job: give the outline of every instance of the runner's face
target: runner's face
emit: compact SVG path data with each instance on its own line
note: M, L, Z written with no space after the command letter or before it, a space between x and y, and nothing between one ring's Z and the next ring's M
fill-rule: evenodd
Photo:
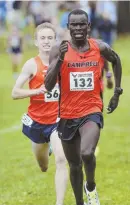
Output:
M68 27L70 31L70 34L73 40L78 41L84 41L82 40L86 39L88 26L88 20L86 16L84 15L86 14L80 14L76 15L72 14L70 17Z
M37 36L36 43L40 51L45 52L50 51L55 42L55 35L54 31L50 28L46 28L39 30L37 34Z

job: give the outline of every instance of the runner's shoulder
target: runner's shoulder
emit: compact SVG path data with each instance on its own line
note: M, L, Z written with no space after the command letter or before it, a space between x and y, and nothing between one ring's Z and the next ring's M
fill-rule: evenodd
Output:
M106 49L110 49L110 46L105 42L101 39L95 39L95 42L98 44L100 51L104 51Z
M23 71L26 71L32 73L35 71L36 67L37 66L34 58L30 58L30 59L26 61L23 67Z

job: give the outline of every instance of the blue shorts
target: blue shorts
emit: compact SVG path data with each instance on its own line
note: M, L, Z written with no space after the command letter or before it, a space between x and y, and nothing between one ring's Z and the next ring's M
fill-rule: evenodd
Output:
M48 143L50 141L50 137L53 131L57 129L57 123L53 124L47 124L49 125L43 124L41 124L35 121L34 120L31 126L26 126L28 125L23 124L23 127L22 132L32 141L39 144L42 143Z
M22 51L20 47L14 48L12 47L10 51L12 52L10 53L18 54L22 53Z

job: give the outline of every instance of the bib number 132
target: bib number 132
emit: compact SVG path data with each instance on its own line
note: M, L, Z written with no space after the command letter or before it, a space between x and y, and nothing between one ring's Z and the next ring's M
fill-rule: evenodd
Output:
M73 91L90 91L94 89L94 81L93 72L70 72L70 90Z

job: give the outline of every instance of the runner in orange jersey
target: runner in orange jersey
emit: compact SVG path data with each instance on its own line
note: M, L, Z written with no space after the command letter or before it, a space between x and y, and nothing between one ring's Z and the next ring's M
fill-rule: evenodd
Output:
M103 104L101 95L102 91L101 87L102 83L102 76L103 60L102 56L108 61L112 63L115 80L115 85L114 94L109 103L108 108L108 113L112 113L118 106L119 98L123 91L121 87L121 77L122 69L119 56L104 42L93 39L87 39L87 33L89 25L87 12L79 9L71 11L68 17L68 27L71 37L70 41L62 41L59 47L57 45L52 48L50 55L50 63L45 80L45 86L48 91L52 90L57 81L57 77L59 77L60 93L60 121L58 126L58 130L62 143L63 148L70 167L70 178L77 205L84 205L83 194L83 182L82 161L84 165L86 176L86 182L84 188L87 195L88 201L87 205L100 205L98 195L96 189L95 175L96 161L94 154L100 135L100 131L103 126L103 115L102 117Z
M39 50L39 54L35 57L28 60L23 67L22 71L13 89L12 94L13 99L21 99L25 98L30 97L30 103L27 114L24 114L22 119L23 125L23 132L32 142L32 148L38 163L42 171L46 172L48 168L48 152L49 147L48 143L51 142L52 148L55 156L56 166L56 174L55 179L57 200L56 201L56 205L63 205L63 202L66 189L67 181L67 174L66 161L62 146L61 141L58 137L57 133L58 113L58 109L59 89L57 83L52 91L47 93L44 86L44 80L48 66L49 62L49 55L51 47L54 45L56 36L55 30L51 23L43 23L36 28L35 39L35 43ZM23 85L29 80L29 89L23 89Z

